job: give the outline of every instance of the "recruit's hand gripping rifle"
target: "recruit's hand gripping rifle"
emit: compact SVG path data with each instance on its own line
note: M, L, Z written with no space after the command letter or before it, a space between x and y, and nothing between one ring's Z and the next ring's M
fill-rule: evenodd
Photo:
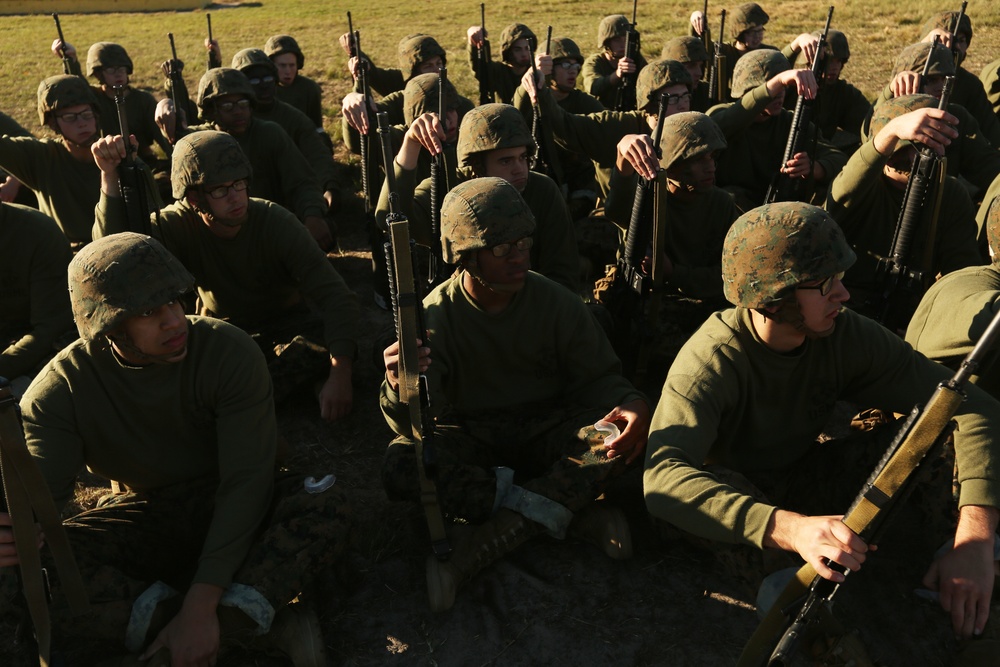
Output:
M721 12L721 20L718 40L713 41L713 58L708 77L708 91L711 104L718 104L728 101L727 62L727 58L723 50L722 36L724 32L726 16L726 11L724 8Z
M797 101L779 170L773 176L765 198L765 203L802 200L802 185L811 180L811 174L804 179L792 177L780 170L797 154L806 149L807 133L816 100L806 100L804 96L799 95ZM814 77L818 83L823 73L828 34L834 8L830 5L826 23L818 44L811 68Z
M136 157L136 151L132 144L126 115L124 90L124 86L114 86L114 96L118 119L126 153L125 157L117 168L120 192L125 208L129 231L147 234L151 233L150 221L149 194L146 189L145 175Z
M905 327L930 282L931 276L927 270L931 265L936 232L947 169L947 159L925 146L919 146L913 160L902 202L892 243L888 256L879 259L876 270L876 283L878 287L873 318L894 332ZM948 76L937 108L947 110L955 78ZM913 252L914 239L919 232L924 240L924 252L921 260L914 263ZM920 225L926 211L929 215L929 225Z
M955 428L953 418L965 398L964 387L987 360L1000 335L1000 313L998 313L953 377L939 385L925 407L915 406L874 471L844 516L843 522L867 543L875 542L896 510L905 499L915 480L914 472L928 454L945 441ZM841 585L818 576L811 564L806 564L796 573L767 614L744 649L737 667L779 666L787 664L794 654L803 632L817 621L821 610L831 599ZM828 563L831 568L847 575L850 571L838 564Z
M214 68L222 67L221 56L216 51L213 44L214 42L211 17L211 13L206 13L207 31L209 45L209 49L207 59L207 69L210 70Z
M5 378L0 378L0 476L3 482L3 496L0 510L9 513L17 555L21 594L18 604L26 610L26 619L20 624L15 641L24 640L25 652L36 648L40 667L50 666L51 634L47 577L37 545L36 521L40 524L60 576L61 585L71 609L75 612L84 611L88 604L87 595L58 512L46 482L26 446L16 403ZM30 646L28 621L34 630L34 648Z
M624 75L619 82L616 94L615 111L631 111L636 109L636 84L638 76L638 71ZM637 65L638 55L640 51L639 34L636 29L637 21L637 0L633 0L633 11L632 20L626 36L624 57L628 58Z
M547 149L547 141L543 135L544 129L541 117L541 109L537 100L532 103L532 119L531 132L536 148L535 158L532 170L554 178L553 172ZM532 76L537 84L537 69L535 61L535 45L530 43L534 40L529 40L529 44ZM550 54L551 45L552 27L548 25L545 53Z
M390 211L386 219L390 239L384 244L399 351L398 371L400 401L408 406L421 492L421 502L429 528L433 553L439 560L446 560L451 552L434 482L437 472L433 453L434 421L429 408L430 404L426 377L419 372L418 340L426 337L419 283L414 279L415 245L409 235L409 221L401 211L392 168L386 168L386 174ZM385 112L378 112L378 127L384 163L391 166L393 160L389 121Z
M480 25L482 32L482 40L481 45L477 48L476 59L476 75L479 85L479 104L481 105L495 102L495 97L491 83L490 70L492 62L490 42L487 38L487 33L485 23L485 3L481 3L481 20Z
M375 208L374 193L371 184L371 141L373 124L371 120L371 93L368 75L370 63L363 57L360 40L360 31L354 31L351 12L347 12L350 38L350 57L358 59L358 72L361 91L364 98L364 106L363 111L368 121L368 133L360 133L360 150L362 191L365 207L365 211L367 215L373 214ZM391 162L384 166L387 171L391 168Z
M168 33L171 52L171 59L168 63L169 96L173 103L176 117L176 122L178 129L182 124L182 114L186 115L190 107L188 92L182 76L182 64L178 58L173 33Z
M74 70L74 61L66 55L65 46L66 43L64 38L58 13L53 13L52 17L55 23L59 40L62 45L60 48L60 52L63 64L64 74L69 75L78 74L79 72Z

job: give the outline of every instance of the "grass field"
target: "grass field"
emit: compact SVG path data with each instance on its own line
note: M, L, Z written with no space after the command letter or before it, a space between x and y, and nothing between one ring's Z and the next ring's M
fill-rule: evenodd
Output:
M472 99L476 85L464 60L465 28L479 22L479 3L462 0L387 0L380 2L293 0L265 0L261 2L221 3L211 8L214 36L222 43L224 63L240 48L262 45L272 33L294 34L306 54L305 73L323 84L328 127L334 137L339 136L339 103L349 86L345 54L337 44L337 37L347 29L346 11L352 11L355 27L361 30L364 50L381 66L397 66L396 43L409 33L424 32L434 35L451 56L449 73L459 90ZM193 92L206 63L201 43L206 34L205 11L168 13L63 15L62 20L66 40L76 45L83 59L91 42L116 41L127 48L135 64L134 83L158 90L163 82L157 65L169 56L168 31L175 34L179 57L187 63L186 79ZM917 39L920 26L931 11L959 7L923 0L850 1L837 3L832 26L845 32L851 40L852 58L843 76L873 98L887 80L897 50ZM32 131L38 131L35 98L37 83L44 77L61 73L61 63L48 49L56 34L52 18L46 15L4 16L0 49L0 108ZM514 21L524 22L543 38L546 26L552 24L554 36L571 36L586 54L595 50L597 24L604 14L632 12L628 2L549 0L526 2L495 0L487 4L486 23L496 41L504 25ZM646 56L657 56L665 40L687 33L687 16L702 3L673 0L641 1L638 5L638 23ZM772 16L765 38L767 42L781 47L801 32L821 29L828 3L811 0L762 3ZM966 67L974 73L1000 56L1000 3L973 0L968 7L975 31ZM710 24L715 31L723 4L710 4Z

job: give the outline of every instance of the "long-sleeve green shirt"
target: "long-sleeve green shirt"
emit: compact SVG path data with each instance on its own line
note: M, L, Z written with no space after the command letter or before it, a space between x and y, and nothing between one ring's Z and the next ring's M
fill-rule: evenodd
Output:
M709 463L745 473L780 469L803 457L827 423L838 399L907 414L916 403L925 403L938 385L952 373L913 351L908 344L874 322L849 310L842 311L832 335L807 341L793 353L783 354L768 349L753 329L749 311L739 308L716 312L682 348L670 370L652 420L644 476L644 492L649 512L687 531L709 539L761 547L766 527L776 507L756 500L719 481L702 468ZM969 386L958 416L955 443L961 489L959 504L1000 507L1000 430L1000 404L976 386Z
M124 98L125 115L129 133L135 136L139 144L139 154L145 159L153 156L152 146L156 144L169 156L171 147L154 120L157 101L149 92L128 86L128 93ZM91 86L98 108L101 135L116 135L121 134L116 102L113 97L108 97L100 86Z
M301 111L312 121L316 128L323 129L322 98L322 91L320 85L314 80L297 73L295 78L289 86L279 85L276 91L276 95L279 100L296 108Z
M254 114L256 118L276 123L287 133L303 156L315 175L321 190L336 190L336 172L332 154L325 145L311 120L298 109L279 100L275 100L274 104L266 110L259 106L255 109Z
M59 338L74 328L67 286L67 267L72 256L68 241L54 221L36 210L13 204L0 203L0 347L0 376L11 379L31 373L55 352L54 345Z
M490 88L494 93L496 97L495 101L500 103L511 104L513 99L515 90L520 85L520 77L515 74L511 66L501 61L491 60L487 67ZM481 81L483 74L480 72L476 49L470 42L467 46L468 61L473 74L477 81Z
M603 51L589 55L585 60L581 70L584 90L598 100L605 108L612 109L616 106L617 91L620 86L620 78L612 80L612 76L617 70L617 62L608 59ZM636 75L647 65L645 58L639 53L635 63L637 68Z
M320 312L324 325L324 338L331 356L356 356L359 310L357 299L302 225L286 210L268 201L250 198L246 221L234 239L224 239L213 234L195 211L184 202L177 202L151 215L152 234L194 275L204 314L226 319L252 332L259 325L307 299ZM94 237L98 238L125 230L124 208L120 199L111 199L103 195L95 211Z
M608 408L645 397L622 376L620 363L603 331L578 296L538 274L529 271L524 287L503 312L492 316L481 309L462 287L463 272L459 271L424 299L425 318L432 361L426 373L433 414L452 413L472 415L479 411L509 410L516 420L518 406L557 403L583 407ZM380 403L389 426L399 434L410 435L408 411L387 382L383 382Z

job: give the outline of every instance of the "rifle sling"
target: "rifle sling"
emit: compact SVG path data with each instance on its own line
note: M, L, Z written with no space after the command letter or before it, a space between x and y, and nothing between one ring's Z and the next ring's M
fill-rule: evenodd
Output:
M46 587L34 524L36 517L41 526L59 572L62 588L72 610L78 612L85 610L88 604L86 592L57 509L50 493L48 486L28 451L9 387L0 389L0 471L14 535L25 601L34 627L41 667L48 667L51 644L51 630Z
M420 337L425 332L418 332L417 303L407 219L388 223L395 266L398 312L398 329L400 333L399 384L400 400L408 406L421 492L421 501L435 554L439 555L439 545L443 545L444 553L448 552L446 531L435 484L428 478L424 467L423 440L421 430L420 379L418 367L418 351L415 337L408 336L406 332L417 332Z
M939 386L907 438L876 478L872 489L861 498L843 521L855 534L864 535L890 503L948 425L964 398L961 392ZM784 613L790 605L806 596L817 573L811 564L806 563L796 573L795 577L788 583L746 644L736 667L756 667L765 664L780 636L788 626L791 619ZM791 612L792 617L798 610L798 605Z

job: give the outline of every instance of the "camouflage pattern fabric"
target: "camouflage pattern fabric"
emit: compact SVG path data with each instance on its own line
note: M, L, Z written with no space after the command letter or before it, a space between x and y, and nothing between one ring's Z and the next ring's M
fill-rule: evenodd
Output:
M606 458L602 436L592 425L607 413L602 409L531 405L517 410L505 410L496 414L479 414L465 418L455 415L441 418L435 432L433 451L439 472L436 482L441 506L447 516L475 523L486 521L494 512L496 497L496 467L508 467L515 471L514 483L576 512L598 497L606 483L626 470L624 457ZM390 500L420 501L413 441L402 435L389 444L383 463L381 479Z
M607 42L614 37L625 36L631 29L631 23L626 16L620 14L605 16L600 22L597 35L597 47L602 49L606 47Z
M950 31L953 23L958 16L959 12L955 11L944 11L930 17L922 26L920 30L920 40L923 40L930 33L935 30ZM963 14L962 19L956 30L957 33L965 33L967 40L971 45L973 34L973 30L970 18L968 14Z
M501 33L501 54L504 61L508 61L508 53L515 42L521 39L528 40L530 47L533 52L537 51L537 38L533 31L525 25L520 23L514 23L506 26Z
M37 92L37 108L40 125L46 125L48 120L48 114L61 109L84 104L89 104L96 113L97 107L97 101L92 90L85 80L73 75L59 75L44 79L39 85Z
M275 76L277 76L277 67L266 54L263 50L254 48L249 48L238 51L234 56L231 63L232 68L245 72L245 70L255 65L265 67Z
M685 85L690 92L693 84L690 74L681 63L673 60L658 60L649 63L639 73L636 83L636 93L638 109L644 108L651 104L654 105L654 114L659 101L657 94L664 87L675 85Z
M781 52L768 49L757 49L746 54L737 61L732 76L731 95L733 99L739 99L749 91L765 83L778 74L792 68L790 62Z
M996 196L989 205L984 224L986 230L989 247L997 250L992 257L992 261L994 265L1000 263L1000 196Z
M707 62L710 57L701 38L692 36L672 38L664 46L661 52L661 59L676 61L681 63L698 62Z
M104 646L102 657L123 652L122 643L133 600L158 580L181 592L189 587L212 516L217 480L201 479L144 493L129 492L105 497L96 507L68 519L64 523L93 608L84 616L73 615L59 603L63 596L54 594L53 618L54 636L69 649L77 643ZM341 490L336 486L317 494L306 493L301 474L283 473L276 481L270 513L264 521L258 538L233 580L256 589L276 610L290 602L306 587L315 574L329 569L346 545L351 526L350 509ZM151 626L148 641L162 628ZM59 581L52 581L53 592L59 591ZM173 609L179 608L180 596L174 599ZM170 613L163 615L162 622L169 620Z
M661 156L660 161L661 168L668 169L679 162L698 157L704 154L724 150L727 145L724 135L716 123L705 114L691 111L671 115L664 119L664 125L660 143Z
M840 59L846 64L850 56L850 51L847 36L841 31L830 29L827 38L825 57L834 57ZM804 52L800 50L797 53L792 67L799 69L810 68L811 64L808 60ZM818 39L822 36L822 31L815 31L811 34Z
M735 40L745 31L765 26L769 21L769 16L758 3L745 3L738 6L727 18L731 38Z
M907 47L900 53L895 62L892 74L893 77L901 72L908 71L922 73L928 58L931 57L931 64L927 72L928 76L951 76L955 74L955 63L950 49L940 44L935 44L920 42Z
M116 43L104 42L99 42L92 45L88 51L87 60L87 70L91 77L98 78L98 71L105 67L126 67L129 75L133 74L133 62L123 47Z
M445 51L432 36L418 33L406 36L399 42L397 51L400 68L403 72L409 73L408 78L418 75L418 67L426 61L435 56L439 56L443 64L447 63Z
M439 75L429 73L415 76L408 81L403 92L403 107L405 123L408 127L417 118L425 113L438 113L438 87ZM458 109L460 102L459 94L449 79L445 81L444 90L446 110Z
M723 288L726 298L735 305L751 308L765 307L779 300L800 283L825 278L846 270L856 261L856 255L847 242L841 229L825 210L799 202L783 202L761 206L746 213L734 222L724 242L722 260Z
M171 179L172 193L175 199L182 200L188 189L201 186L210 186L245 179L250 179L252 175L252 168L248 159L236 139L227 133L211 130L192 132L180 139L174 147L171 168Z
M251 106L256 106L256 94L247 77L241 71L231 68L212 68L200 78L196 101L204 116L207 104L213 100L224 95L241 95L251 101Z
M270 59L286 53L291 53L296 54L297 66L300 70L304 64L304 55L296 40L291 35L275 35L268 38L263 49L265 53Z
M480 153L497 149L527 146L529 155L534 155L536 147L535 141L522 114L515 107L505 104L493 103L479 106L466 113L461 122L457 147L457 157L461 166L471 166L472 157Z
M478 250L517 240L533 235L536 224L531 210L513 185L501 178L486 177L468 180L455 187L445 196L441 211L441 231L443 259L447 264L457 264Z
M85 246L68 265L68 278L73 316L81 337L85 340L92 340L113 330L127 318L160 306L190 291L194 285L194 278L174 256L157 240L141 234L125 232L104 237Z
M549 54L552 58L555 65L562 60L574 60L582 65L585 59L578 45L571 39L567 37L557 37L552 40Z

